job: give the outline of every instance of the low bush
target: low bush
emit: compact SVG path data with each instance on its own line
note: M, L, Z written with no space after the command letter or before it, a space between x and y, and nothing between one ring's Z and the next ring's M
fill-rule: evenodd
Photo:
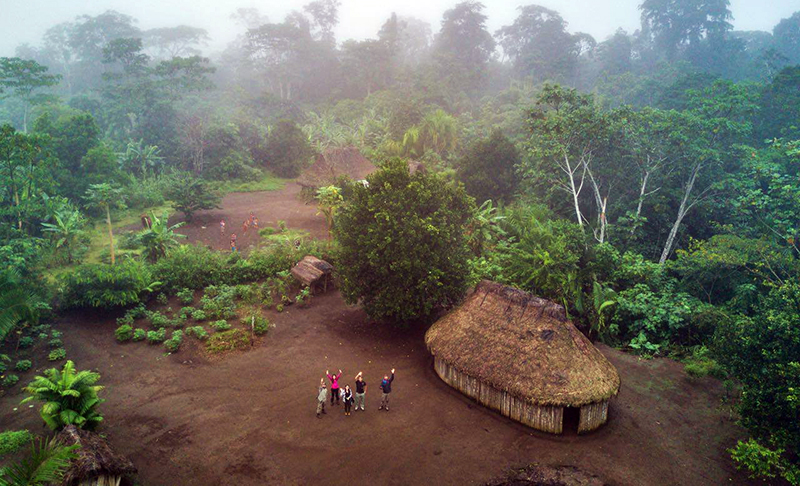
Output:
M123 325L127 325L131 326L135 323L133 322L135 321L133 317L130 313L127 313L123 315L123 316L116 319L117 324L121 326Z
M63 348L59 348L52 350L48 355L48 360L51 361L56 361L67 358L66 357L66 350Z
M217 332L230 330L231 326L227 321L223 320L219 320L210 323L210 327L212 327Z
M194 297L194 291L188 288L184 288L178 291L176 295L181 304L186 305L192 304Z
M114 265L96 264L81 265L75 270L66 274L61 278L62 298L65 307L70 308L88 307L109 308L124 306L139 302L140 298L146 293L151 292L156 285L148 266L140 261L130 259L126 259Z
M169 317L157 311L149 312L148 317L150 321L153 328L158 329L169 326L171 322Z
M201 321L206 320L207 316L204 310L200 309L194 309L192 313L192 318L197 321Z
M170 353L174 353L178 351L182 342L183 331L178 330L174 330L169 340L164 341L164 345Z
M156 299L159 304L166 305L168 304L168 298L166 294L162 292L157 295Z
M17 384L19 380L18 376L13 374L9 374L4 377L2 381L2 386L6 388L9 388Z
M195 310L195 308L190 306L185 306L187 307L182 307L180 311L179 312L179 317L186 319L192 316L192 315Z
M211 335L208 340L206 346L207 351L213 354L225 352L234 350L247 348L250 344L249 334L241 329L232 329L227 331L222 332Z
M143 329L139 328L138 328L133 331L132 338L132 340L135 342L143 341L147 336L147 331Z
M156 344L165 341L166 337L166 328L162 328L156 331L147 331L147 339L148 343L152 344Z
M722 366L713 358L709 349L705 346L698 346L688 358L684 359L684 369L686 373L693 377L698 378L706 376L712 376L718 379L726 379L726 374Z
M34 343L34 339L32 337L28 336L23 336L25 337L20 338L18 345L22 349L31 347Z
M51 348L56 348L63 347L63 342L61 339L57 338L53 338L48 341L48 346Z
M20 430L18 431L5 431L0 433L0 456L4 456L18 451L22 447L28 445L34 438L33 434L26 430Z
M13 368L17 371L23 372L28 370L31 368L32 364L30 360L20 360L15 364L15 368Z
M125 324L118 327L115 331L115 337L118 342L127 342L133 338L134 330L130 325Z
M194 326L186 328L186 334L195 338L199 340L204 340L208 338L208 332L201 326Z

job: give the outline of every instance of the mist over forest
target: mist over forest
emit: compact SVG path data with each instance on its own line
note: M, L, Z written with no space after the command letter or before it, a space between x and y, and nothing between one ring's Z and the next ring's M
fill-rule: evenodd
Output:
M141 440L119 401L97 402L97 375L78 382L80 401L48 396L56 377L24 376L23 372L101 363L107 396L122 392L144 408L153 398L127 387L135 379L105 362L102 347L124 343L146 367L155 347L168 355L210 356L258 352L267 347L301 355L321 343L302 348L276 328L307 325L357 354L361 348L383 349L403 365L387 362L368 379L376 389L384 368L412 373L422 396L456 416L464 411L431 384L408 349L425 349L417 333L467 302L474 289L494 284L548 300L617 367L624 386L606 433L624 443L616 470L597 457L579 466L614 484L757 484L800 484L800 5L790 1L648 0L527 4L439 1L394 3L331 0L242 7L232 2L92 2L38 2L32 7L0 6L0 301L0 442L33 440L31 425L92 430L100 424L104 405L121 429L104 422L115 446ZM666 404L664 423L681 423L672 448L702 452L665 460L634 438L662 430L653 417L634 416L658 429L637 432L617 425L650 400ZM198 465L205 453L198 441L188 449L179 482L221 480ZM480 450L461 462L480 483L495 477L478 466L517 467ZM329 474L280 457L274 461L287 483L322 478ZM166 470L145 464L160 456L157 447L126 448L149 485ZM291 271L310 258L323 260L325 296ZM314 392L318 377L287 358L278 370ZM348 317L354 329L378 328L374 335L327 328L323 311ZM7 413L25 394L42 403L41 417ZM73 450L52 443L55 479L63 478ZM453 425L442 442L454 447L476 436ZM401 477L407 485L445 466L432 462ZM676 369L660 378L665 390L624 384ZM542 444L509 438L528 465L536 462L527 452ZM292 415L298 437L315 428ZM175 383L191 378L163 367ZM172 409L158 409L153 416L176 418ZM343 459L332 446L319 457ZM414 429L415 418L400 415L400 423ZM406 463L424 462L408 448ZM366 441L361 447L380 452L382 445ZM441 484L459 484L452 470ZM575 457L554 451L554 462ZM53 402L75 414L54 413ZM264 409L285 413L277 401ZM373 485L389 479L371 472ZM386 465L379 452L373 470Z

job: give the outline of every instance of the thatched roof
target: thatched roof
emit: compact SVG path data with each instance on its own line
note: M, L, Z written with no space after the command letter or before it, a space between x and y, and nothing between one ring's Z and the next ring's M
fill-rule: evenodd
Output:
M333 267L330 263L310 255L307 255L291 269L291 274L305 286L309 286L318 282L324 277L328 276L332 273Z
M433 324L426 334L425 341L431 353L459 371L519 398L541 406L579 406L608 399L619 391L620 379L615 368L567 318L562 306L519 290L483 280L463 304Z
M129 459L114 452L102 437L92 432L83 430L71 425L63 429L57 436L58 440L65 445L77 445L81 446L75 452L79 457L72 461L61 482L61 486L72 486L89 479L104 476L121 476L134 474L138 471Z
M318 188L334 184L337 178L343 175L355 180L361 180L378 168L365 157L354 147L328 148L322 153L317 155L313 164L301 174L297 181L303 187Z

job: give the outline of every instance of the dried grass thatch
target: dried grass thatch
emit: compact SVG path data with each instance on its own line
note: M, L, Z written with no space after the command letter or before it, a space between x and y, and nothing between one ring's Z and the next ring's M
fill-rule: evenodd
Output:
M344 175L354 180L361 180L378 168L365 157L354 147L328 148L322 153L317 155L314 163L300 175L297 181L300 186L314 189L331 185L335 183L337 178Z
M125 457L114 452L103 438L92 432L83 430L71 425L65 428L58 434L57 438L63 445L77 445L81 446L75 452L79 458L72 461L61 482L61 486L95 485L102 486L117 486L124 476L136 474L137 470L131 461Z
M462 373L529 403L539 406L578 407L591 403L605 401L619 392L620 380L616 369L566 317L563 307L525 292L488 281L482 281L463 304L438 321L427 331L425 339L429 350L437 358Z
M327 280L332 276L333 266L329 263L308 254L302 259L291 269L291 273L302 285L306 286L313 287L319 284L327 285Z

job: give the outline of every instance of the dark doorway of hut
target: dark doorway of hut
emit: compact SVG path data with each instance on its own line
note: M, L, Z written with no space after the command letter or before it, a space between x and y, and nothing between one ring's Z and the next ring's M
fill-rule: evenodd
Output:
M562 434L565 435L578 435L578 429L580 421L580 408L576 407L564 407L563 417Z

